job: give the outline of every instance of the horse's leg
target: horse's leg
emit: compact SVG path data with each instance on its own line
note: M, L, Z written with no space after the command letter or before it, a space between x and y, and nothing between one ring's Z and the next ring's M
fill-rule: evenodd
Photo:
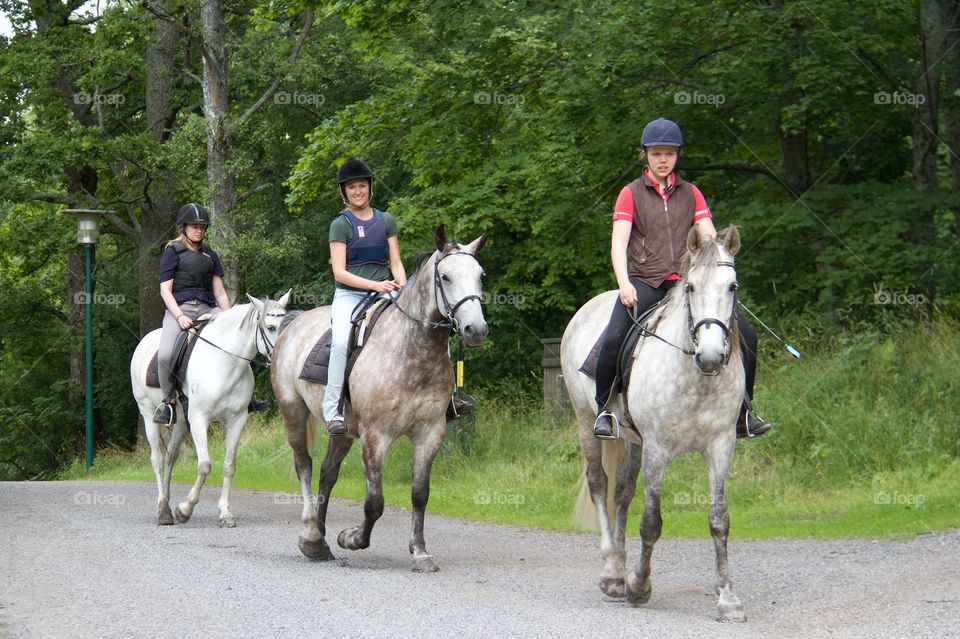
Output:
M325 523L330 495L339 475L340 467L344 458L351 448L354 440L352 437L337 436L329 438L327 451L321 466L316 509L312 511L313 527L317 532L317 538L311 542L301 535L300 542L301 551L308 557L325 560L335 559L325 540L326 528Z
M607 501L608 487L608 477L603 465L603 441L596 438L593 434L593 419L581 420L580 431L581 451L586 464L585 475L591 501L597 510L601 535L600 548L603 565L599 587L607 595L617 597L623 596L625 566L623 561L618 561L614 551L615 547Z
M383 513L384 503L382 492L382 475L383 461L387 450L391 444L392 440L370 429L360 429L363 433L361 441L362 449L362 458L366 480L366 496L364 504L364 523L359 526L341 531L338 536L338 545L345 549L354 550L368 548L370 541L370 534L375 523Z
M432 464L443 443L444 429L442 422L433 428L417 430L411 438L414 447L413 478L411 494L412 506L412 534L409 548L414 560L413 572L434 572L440 569L426 550L423 531L425 512L429 496Z
M662 527L661 511L660 507L662 483L667 464L666 456L653 454L647 444L642 455L642 465L644 472L644 511L641 522L641 553L632 572L627 576L627 600L634 604L644 603L649 600L652 590L650 579L652 550L661 533Z
M182 419L178 423L173 426L170 437L165 450L165 460L163 468L163 482L161 508L165 506L165 510L169 512L169 502L171 491L171 484L173 471L175 464L178 459L182 443L186 435L186 427L183 423ZM172 524L172 514L170 522Z
M218 505L220 511L219 522L220 527L236 527L236 520L229 508L229 496L233 478L236 468L236 456L239 439L248 420L248 414L245 407L236 418L230 421L226 428L225 441L225 448L223 466L223 477L221 495Z
M169 506L169 484L164 482L166 454L159 433L159 426L152 421L152 415L143 414L145 432L150 448L151 465L156 477L158 493L158 525L172 525L174 521Z
M715 547L716 559L716 591L719 596L718 607L718 620L726 622L745 622L746 618L742 603L733 592L728 567L727 543L730 522L726 498L726 481L734 450L733 435L722 442L710 447L705 457L708 467L708 477L711 489L711 508L709 518L709 524Z
M623 597L625 593L626 554L625 539L626 526L629 507L635 495L638 476L641 465L642 445L628 443L626 454L618 470L615 491L616 517L610 557L611 569L617 571L618 578L601 583L601 589L611 597Z
M212 466L208 448L208 422L205 415L195 413L191 410L190 420L191 436L193 440L197 456L197 477L187 496L186 501L180 502L177 507L174 514L179 523L186 523L190 518L195 507L199 500L200 492L211 470Z

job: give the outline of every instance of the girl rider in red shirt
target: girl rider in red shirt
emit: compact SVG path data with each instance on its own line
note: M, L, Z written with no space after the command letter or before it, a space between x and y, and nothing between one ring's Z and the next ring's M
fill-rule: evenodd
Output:
M664 297L677 282L688 229L693 225L702 241L717 236L706 201L697 187L681 179L674 170L683 143L681 130L675 122L661 118L646 124L641 141L647 165L642 176L622 189L614 210L611 249L611 258L619 292L600 350L596 375L596 399L599 411L594 427L595 436L610 439L615 431L615 416L606 408L616 381L616 360L619 349L632 322L630 309L635 308L638 317ZM753 437L770 431L771 424L753 416L748 408L755 379L757 337L755 331L738 310L737 321L746 380L745 399L737 424L737 437ZM632 259L628 269L627 256L628 248ZM670 210L665 223L663 215L664 210Z

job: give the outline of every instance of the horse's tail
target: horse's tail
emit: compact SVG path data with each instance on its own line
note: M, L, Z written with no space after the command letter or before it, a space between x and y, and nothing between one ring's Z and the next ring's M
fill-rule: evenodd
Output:
M607 490L606 499L608 516L612 517L615 512L615 504L614 500L616 483L616 473L618 468L625 456L625 444L623 439L605 440L601 442L601 464L607 479ZM575 505L573 517L576 524L585 529L599 531L600 529L599 514L590 497L589 489L586 479L586 463L584 460L578 495Z

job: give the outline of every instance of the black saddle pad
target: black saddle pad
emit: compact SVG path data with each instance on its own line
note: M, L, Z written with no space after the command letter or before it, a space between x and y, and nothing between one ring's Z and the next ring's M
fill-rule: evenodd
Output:
M311 350L299 375L299 379L307 381L325 384L327 383L328 368L332 341L332 329L328 329L322 335Z

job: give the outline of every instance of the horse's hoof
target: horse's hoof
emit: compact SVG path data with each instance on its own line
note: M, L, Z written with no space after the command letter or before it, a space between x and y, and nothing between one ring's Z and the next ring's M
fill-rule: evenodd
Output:
M190 519L191 515L183 513L179 505L174 512L175 517L177 522L181 524L187 523Z
M742 623L747 621L746 615L743 609L742 603L732 606L726 606L722 604L718 608L719 615L718 617L718 621L728 623Z
M625 582L623 578L608 578L606 577L601 579L599 586L603 593L610 597L617 598L621 598L625 597Z
M746 615L742 604L738 598L729 589L725 591L721 591L718 606L718 621L740 623L746 622Z
M302 554L313 560L328 561L336 559L328 545L322 538L318 541L310 541L300 537L298 540L298 545Z
M338 534L337 542L340 547L349 550L366 549L369 545L369 541L365 543L358 539L359 535L360 527L356 527L343 530Z
M439 572L439 566L428 556L415 560L413 572L422 573Z
M172 514L168 506L159 509L158 515L158 519L157 523L159 526L172 525L174 524L174 519Z
M648 602L652 594L652 585L649 580L641 588L637 589L635 581L631 579L627 584L626 593L626 597L628 602L634 605L643 604Z
M230 517L219 518L219 526L222 528L232 528L236 527L236 520L234 516L228 516Z

